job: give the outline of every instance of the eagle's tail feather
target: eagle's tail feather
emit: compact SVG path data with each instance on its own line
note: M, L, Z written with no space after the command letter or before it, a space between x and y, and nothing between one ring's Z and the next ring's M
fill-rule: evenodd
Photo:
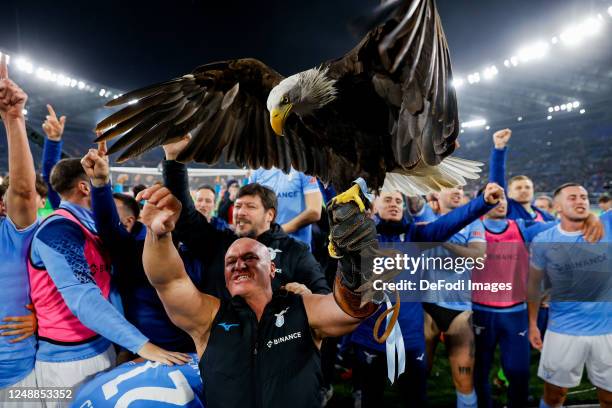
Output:
M387 173L385 179L382 191L399 191L408 196L421 195L425 195L431 192L439 191L444 188L466 185L466 179L478 179L483 164L479 162L453 157L448 157L442 161L440 165L436 166L424 166L418 169L412 169L410 173L397 170Z

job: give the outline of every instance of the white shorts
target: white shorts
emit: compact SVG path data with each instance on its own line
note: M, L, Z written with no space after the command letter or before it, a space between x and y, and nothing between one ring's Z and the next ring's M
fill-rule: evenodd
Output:
M612 393L612 334L589 336L577 336L558 333L548 330L544 339L543 347L538 370L538 376L546 382L560 387L569 388L579 385L585 364L590 382L595 386Z
M105 352L90 358L81 360L62 362L54 362L36 361L35 365L36 379L39 387L69 387L73 388L72 397L76 395L79 386L93 378L97 374L114 367L116 355L112 344ZM45 401L46 408L53 408L68 407L72 401L58 402Z
M27 376L18 382L12 385L5 388L0 388L0 407L15 408L40 408L44 406L42 401L18 402L9 400L9 390L19 388L37 388L37 382L35 372L33 369ZM10 403L7 401L11 401Z

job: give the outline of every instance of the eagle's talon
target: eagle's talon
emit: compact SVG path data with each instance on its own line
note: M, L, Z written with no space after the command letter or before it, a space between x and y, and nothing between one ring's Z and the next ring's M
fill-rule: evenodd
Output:
M340 259L341 257L337 252L335 247L332 241L331 242L331 237L330 235L330 240L328 246L328 252L331 257L336 259Z
M344 192L338 195L332 199L332 204L343 204L348 203L352 201L358 205L360 212L365 212L366 207L361 197L361 191L359 185L356 184Z

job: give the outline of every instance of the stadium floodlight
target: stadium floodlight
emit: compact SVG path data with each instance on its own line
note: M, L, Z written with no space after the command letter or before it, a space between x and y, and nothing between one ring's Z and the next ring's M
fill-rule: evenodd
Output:
M526 62L535 59L539 59L544 57L547 53L549 49L549 45L543 41L539 41L522 48L518 51L518 57L522 62Z
M609 15L612 17L612 6L610 6L607 10Z
M453 87L454 87L457 89L464 85L464 80L461 78L455 78L452 83Z
M108 90L107 90L104 96L108 98L109 97L111 96L112 92Z
M461 127L466 128L472 128L485 126L487 123L485 119L475 119L461 124Z
M580 106L580 102L578 101L574 101L572 104L573 108L578 108Z
M461 128L460 133L464 133L464 129L462 129Z
M517 66L519 62L519 61L518 57L514 56L513 55L510 59L510 61L512 65L513 66Z
M553 108L555 112L558 112L560 110L560 106L556 105L558 106L554 106L554 108Z
M517 122L518 120L519 122L523 120L523 118L524 117L520 116L517 118Z
M601 19L594 17L589 17L582 23L581 27L585 34L591 36L596 35L600 33L603 27L603 23Z
M565 109L566 111L566 104L562 104L560 107L560 110L564 111Z
M504 60L504 66L508 68L511 66L511 63L509 59L505 59L507 60Z
M77 84L78 83L76 79L71 79L70 84L70 85L73 89Z
M135 104L139 101L137 99L133 99L129 101L128 104L131 105Z
M495 65L492 66L487 68L483 71L483 75L484 79L491 79L498 74L498 70Z
M16 59L15 63L18 70L31 74L34 72L33 65L31 62L24 58L21 57Z
M579 111L580 114L584 114L586 111L584 108Z
M107 91L103 88L102 88L99 93L99 96L103 97L106 92Z
M114 96L113 94L113 99L116 99L120 96L116 94Z
M548 110L549 113L551 113L555 110L554 109L553 107L549 107Z
M23 115L27 115L28 114L28 110L24 108L22 111L23 113Z
M554 45L558 43L559 41L558 37L556 36L554 36L553 38L552 36L551 43Z
M485 128L486 130L490 130L490 126L488 124Z
M82 90L85 88L85 83L82 81L78 81L78 87L81 91Z
M567 28L561 33L560 37L563 43L570 46L578 44L582 39L582 37L577 26L572 26Z
M547 117L547 120L551 120L552 118L551 114L550 116L549 114Z

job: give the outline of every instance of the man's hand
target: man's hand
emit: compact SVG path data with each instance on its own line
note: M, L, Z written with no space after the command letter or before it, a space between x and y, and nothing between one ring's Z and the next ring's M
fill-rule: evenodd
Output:
M494 133L493 137L493 141L496 149L501 149L505 148L512 135L512 131L510 129L506 128L506 129L499 130Z
M141 212L141 221L157 235L160 236L172 232L179 217L182 207L180 201L174 197L168 189L159 185L155 185L140 192L136 197L136 201L148 200Z
M127 174L121 174L117 177L116 182L118 184L125 184L129 179L129 175Z
M102 187L106 185L110 182L110 170L107 156L105 156L106 150L106 142L98 143L98 149L89 149L88 153L82 158L81 163L86 174L90 178L91 182L94 187Z
M53 107L49 104L46 105L49 114L46 117L46 119L42 126L43 130L47 136L49 140L54 141L60 141L64 131L66 116L62 116L58 119Z
M496 183L488 183L485 188L484 193L484 199L488 204L493 205L497 205L503 197L504 192L502 188Z
M163 149L165 153L166 160L175 160L179 154L187 145L191 139L191 135L187 134L177 141L163 145Z
M0 58L0 117L5 121L9 119L23 119L24 117L23 111L28 97L24 91L8 77L8 70L6 62L6 56L3 54Z
M543 346L540 331L538 327L534 325L530 325L529 328L528 332L529 336L529 340L533 348L537 349L537 350L541 351Z
M34 308L32 304L29 304L25 307L33 313L24 316L6 317L2 319L5 322L12 322L14 323L0 325L0 330L8 330L2 332L0 335L5 336L19 336L19 337L9 340L9 343L15 343L23 340L35 334L37 330L37 319L34 312Z
M302 284L295 282L291 282L285 285L284 284L284 289L289 292L291 292L295 294L305 296L303 295L308 295L312 294L312 291L306 286Z
M171 352L161 348L157 346L150 342L146 342L141 348L137 354L145 359L157 362L171 366L175 364L182 365L191 361L191 357L187 354L176 352Z
M429 205L432 209L435 214L439 214L440 212L439 193L437 192L431 192L426 195L426 200Z
M604 227L601 221L598 217L591 213L585 221L584 226L582 231L584 236L584 238L587 242L594 243L599 241L603 237L604 233Z

